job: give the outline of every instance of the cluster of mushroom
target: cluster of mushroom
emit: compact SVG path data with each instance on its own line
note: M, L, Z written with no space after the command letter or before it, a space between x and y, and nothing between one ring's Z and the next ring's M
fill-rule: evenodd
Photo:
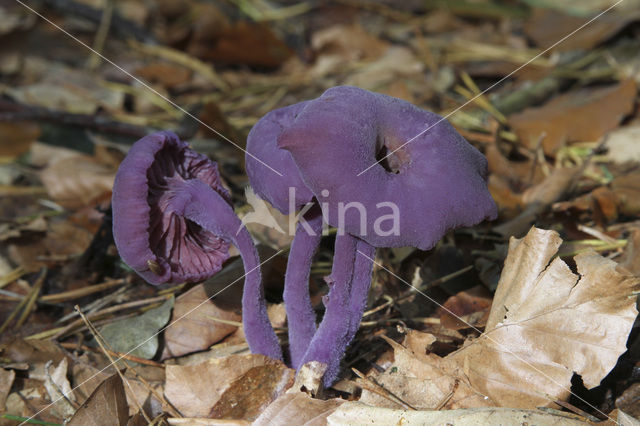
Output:
M328 366L323 381L327 386L337 378L342 357L358 329L368 295L376 247L413 246L427 251L449 230L495 218L498 211L486 187L487 160L438 115L420 109L404 101L353 87L342 86L327 90L321 97L272 111L256 124L248 136L246 166L253 191L284 214L302 213L290 251L284 285L284 298L288 321L290 363L296 369L310 361L318 361ZM228 255L228 243L236 244L243 258L246 274L243 298L243 326L251 351L282 360L282 351L267 316L260 275L258 256L249 234L234 213L214 163L190 149L172 133L161 132L143 138L135 144L118 171L113 193L114 236L122 259L152 284L201 280L216 273ZM310 299L308 281L313 257L322 237L323 221L337 228L332 272L326 279L330 291L324 299L325 313L319 325ZM392 208L393 229L382 229L380 220L369 220L383 205Z

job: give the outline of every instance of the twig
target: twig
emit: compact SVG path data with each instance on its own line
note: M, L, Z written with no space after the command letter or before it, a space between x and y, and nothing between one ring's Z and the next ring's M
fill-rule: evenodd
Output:
M26 305L23 311L16 324L16 327L21 327L26 321L29 316L35 305L36 300L40 292L47 273L47 269L48 268L44 267L41 272L33 286L27 299Z
M97 30L93 45L93 49L87 63L89 69L93 70L100 64L101 60L100 54L103 50L111 24L115 6L114 0L104 0L104 7L102 12L98 30Z
M190 69L206 78L218 88L224 91L230 89L227 84L215 71L212 65L204 62L194 57L177 50L168 47L157 45L149 45L130 40L129 45L134 49L149 55L158 57Z
M151 366L156 367L164 368L164 364L151 360L149 360L132 355L124 353L111 350L107 350L111 355L117 357L132 361L137 363ZM100 349L80 344L68 342L63 342L58 344L66 349L87 351L100 352Z
M18 304L0 327L0 334L4 331L25 306L29 303L30 297L36 289L36 284L40 283L41 286L40 278L39 277L34 285L30 290L28 295L19 302ZM43 268L43 273L42 271L41 276L46 272L46 268Z
M116 280L111 280L106 282L59 293L41 296L38 300L38 302L43 302L56 303L84 297L91 294L109 289L113 287L117 287L127 283L125 279L118 279Z
M4 287L10 283L16 280L26 273L26 272L22 267L18 267L7 274L1 277L0 278L0 289Z

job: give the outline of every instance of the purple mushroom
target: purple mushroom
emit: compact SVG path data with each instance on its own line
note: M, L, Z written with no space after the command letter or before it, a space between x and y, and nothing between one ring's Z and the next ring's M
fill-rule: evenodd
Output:
M135 143L118 169L114 183L112 201L114 239L120 255L125 262L147 281L154 284L201 281L218 272L227 258L229 244L233 243L241 254L246 272L243 297L243 327L251 351L282 360L278 340L268 318L261 281L260 260L250 235L233 210L228 193L221 183L216 164L191 149L172 132L159 132L144 137Z
M486 187L487 163L483 155L462 138L451 125L436 114L422 110L404 101L353 87L330 88L320 98L292 106L294 113L287 112L287 108L269 113L274 117L287 117L267 126L262 122L257 125L253 136L255 145L267 144L262 160L269 162L273 156L289 159L272 147L274 135L277 139L277 147L290 153L299 175L286 163L292 179L301 180L321 207L324 220L338 229L332 272L327 279L330 289L325 302L326 308L324 317L303 355L294 366L314 360L327 364L324 381L327 386L337 378L340 360L359 326L368 293L376 247L412 246L425 250L432 248L445 233L457 227L474 225L485 219L495 219L498 210ZM298 268L306 268L310 261L300 265L289 264L297 276L302 276ZM253 176L261 180L267 171L254 171ZM308 300L308 295L298 294L297 300ZM282 195L286 188L270 188ZM270 129L263 138L260 128ZM286 186L289 181L283 180L280 185ZM297 294L303 288L295 286ZM287 306L288 313L294 309Z
M314 195L302 181L300 174L289 152L278 148L277 141L283 130L292 124L296 116L308 102L302 102L267 113L250 131L247 141L246 167L250 182L255 193L267 201L284 214L292 214L314 200ZM302 215L303 221L299 222L290 251L285 279L284 298L288 321L289 346L291 365L297 369L316 330L315 315L310 299L308 286L310 269L314 254L321 240L322 216L319 206L315 203ZM256 159L260 159L279 171L281 175L276 174Z

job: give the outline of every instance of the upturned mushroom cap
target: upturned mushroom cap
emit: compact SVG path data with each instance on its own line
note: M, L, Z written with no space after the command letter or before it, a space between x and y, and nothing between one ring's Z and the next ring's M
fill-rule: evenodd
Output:
M289 126L283 130L278 139L278 146L290 152L306 186L315 194L323 209L323 213L328 223L377 247L412 246L425 250L434 246L446 232L457 227L474 225L485 219L494 219L497 214L497 208L486 186L487 162L484 156L455 131L451 125L436 114L422 110L402 100L352 87L342 86L329 89L319 98L308 102ZM391 232L393 209L389 203L397 206L399 232ZM387 159L368 169L371 165L397 148L401 148ZM363 222L358 205L362 206L367 216ZM431 126L431 128L407 144L402 145Z
M259 197L267 201L284 214L294 213L290 211L289 188L295 188L295 198L293 204L297 210L312 200L313 194L304 184L289 151L277 148L277 140L281 133L294 122L295 118L309 101L305 101L296 104L271 111L258 121L249 134L247 140L246 170L253 190ZM281 177L256 159L256 157L283 175Z
M135 143L118 169L114 183L112 200L113 218L113 232L116 245L123 260L148 282L155 284L171 282L198 281L209 277L220 270L224 261L228 258L228 242L186 218L172 209L172 199L181 196L180 191L187 186L180 184L193 179L199 180L218 193L228 202L229 192L222 186L216 165L205 156L192 150L172 132L165 131L148 135Z

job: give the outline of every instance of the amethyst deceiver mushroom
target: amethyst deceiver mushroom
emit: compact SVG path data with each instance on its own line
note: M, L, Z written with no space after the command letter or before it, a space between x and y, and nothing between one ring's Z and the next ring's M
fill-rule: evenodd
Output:
M315 360L327 364L324 382L330 385L338 375L340 360L358 328L366 302L376 247L412 246L425 250L432 248L446 232L458 227L474 225L485 219L494 219L498 212L486 186L487 164L485 157L456 132L450 124L434 113L422 110L404 101L353 87L330 88L319 98L305 103L296 114L294 120L281 129L276 146L290 153L305 186L312 192L322 209L324 220L338 228L332 272L327 279L330 288L324 317L299 364ZM362 221L362 213L370 215ZM383 227L391 219L391 226Z
M228 193L221 183L216 164L203 155L192 150L173 133L164 131L148 135L135 143L118 169L114 183L112 199L114 239L121 258L148 282L154 284L201 281L218 272L227 258L230 242L237 247L242 257L246 274L243 295L243 328L251 351L282 360L278 340L268 318L261 281L260 260L250 235L232 209Z
M314 254L321 240L322 226L322 213L317 203L305 208L314 199L314 195L303 182L290 153L277 147L277 140L283 130L293 123L298 114L308 102L301 102L269 112L251 129L247 139L246 169L252 188L257 195L271 204L283 214L294 214L297 210L306 208L297 227L288 258L283 297L285 302L288 321L289 349L291 365L297 369L316 331L316 317L310 299L308 286L310 269ZM277 174L263 163L281 172Z

